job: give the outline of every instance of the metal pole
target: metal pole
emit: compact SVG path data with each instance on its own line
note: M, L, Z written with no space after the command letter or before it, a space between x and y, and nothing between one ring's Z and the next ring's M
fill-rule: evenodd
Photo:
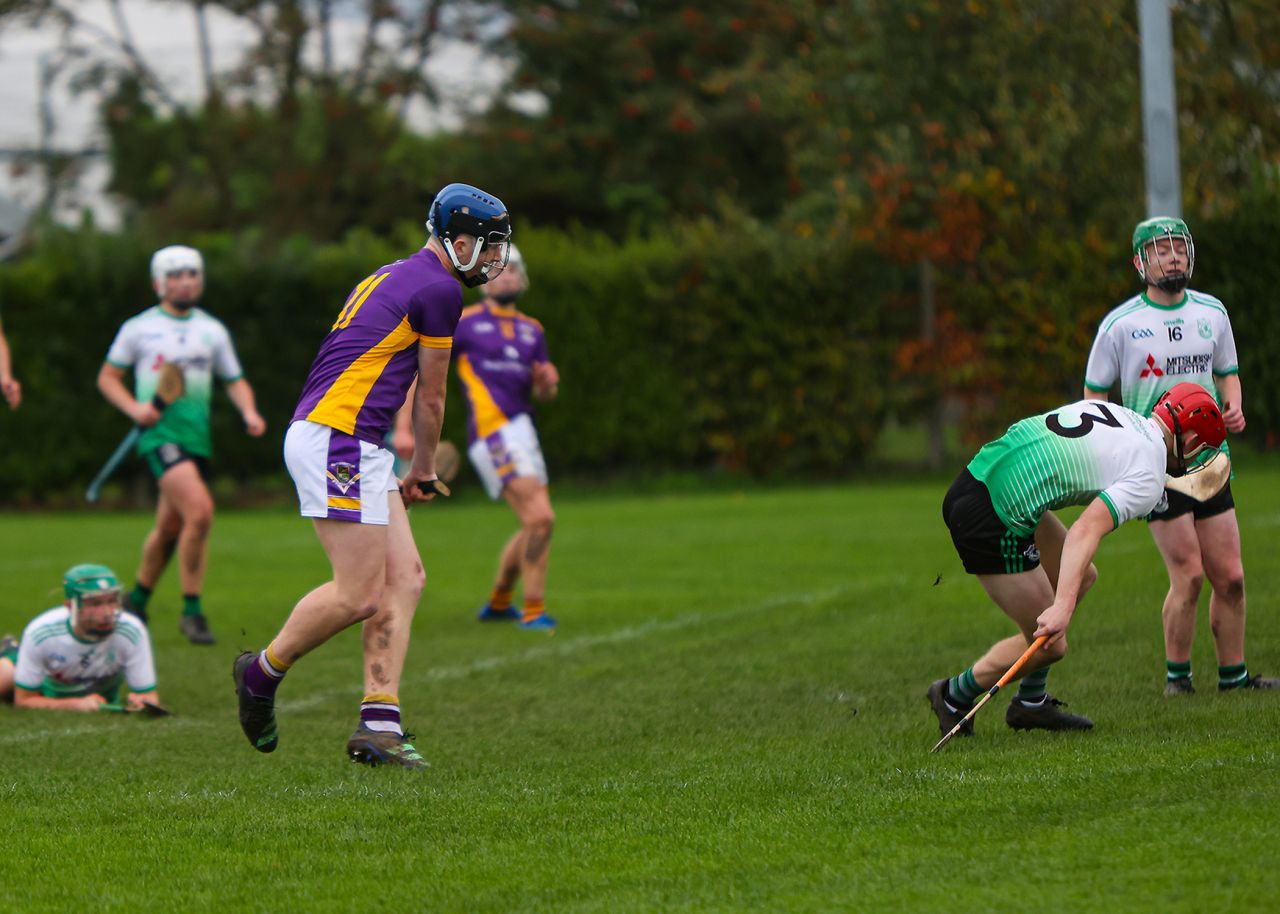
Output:
M1139 26L1142 67L1142 91L1145 149L1147 216L1182 216L1179 152L1177 128L1171 18L1168 0L1138 0Z

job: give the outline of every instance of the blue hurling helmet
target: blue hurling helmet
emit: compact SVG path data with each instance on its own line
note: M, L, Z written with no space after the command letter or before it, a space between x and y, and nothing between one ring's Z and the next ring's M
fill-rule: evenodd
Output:
M440 240L454 268L468 287L481 285L500 274L509 257L510 221L505 204L496 197L470 185L454 182L441 189L431 205L426 225L430 234ZM470 235L478 240L467 263L460 262L454 248L454 242L460 235ZM498 248L498 259L484 266L476 276L467 276L467 272L475 268L483 251L488 248Z

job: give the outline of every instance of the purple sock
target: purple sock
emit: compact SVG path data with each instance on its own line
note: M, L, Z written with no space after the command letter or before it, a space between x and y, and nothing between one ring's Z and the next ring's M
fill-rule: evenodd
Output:
M382 694L367 695L362 702L360 715L361 725L370 730L402 734L399 701L393 696Z
M276 669L267 659L267 651L263 650L259 655L255 663L251 664L246 670L244 679L246 688L251 695L262 698L273 698L279 685L287 671Z

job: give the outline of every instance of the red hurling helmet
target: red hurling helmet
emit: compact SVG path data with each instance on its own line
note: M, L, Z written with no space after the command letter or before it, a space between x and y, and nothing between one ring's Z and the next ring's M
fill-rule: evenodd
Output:
M1225 439L1227 432L1221 412L1212 394L1198 384L1183 382L1173 386L1160 397L1153 410L1153 416L1173 432L1179 465L1185 467L1187 461L1206 448L1218 449ZM1184 451L1183 435L1187 432L1195 432L1198 439L1196 446L1189 451Z

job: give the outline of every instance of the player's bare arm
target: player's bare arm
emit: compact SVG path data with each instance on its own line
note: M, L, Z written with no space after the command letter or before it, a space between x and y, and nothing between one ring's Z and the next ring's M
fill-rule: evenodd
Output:
M1232 433L1239 433L1245 429L1246 423L1242 408L1242 395L1240 378L1238 374L1218 376L1215 379L1222 404L1222 413L1224 422L1228 431Z
M532 392L535 398L544 402L549 401L557 395L560 378L555 365L549 361L543 362L534 362L531 369L532 375Z
M254 393L248 382L242 377L226 385L227 394L241 414L248 434L254 437L260 437L266 431L266 422L257 411Z
M63 698L47 697L36 691L15 687L14 694L14 703L16 707L31 709L73 711L86 713L99 711L101 706L107 703L105 698L100 694L92 693L83 696Z
M1112 531L1114 525L1110 510L1100 498L1095 498L1069 529L1064 543L1054 603L1038 617L1035 636L1048 635L1047 647L1061 638L1065 633L1078 604L1082 587L1092 560L1103 537Z
M392 445L396 454L403 460L412 460L415 444L413 426L413 409L414 399L417 387L416 377L410 386L405 402L397 412L395 418L392 433Z
M414 452L413 463L403 482L402 491L406 504L419 501L430 501L435 493L422 493L418 488L418 482L436 479L435 455L443 422L447 379L451 350L426 347L420 347L418 355L418 377L413 396L413 414Z
M125 370L105 362L101 367L97 380L97 386L105 399L141 427L150 427L159 421L161 414L150 402L140 403L129 391L124 382Z
M17 409L21 401L21 385L13 376L10 350L1 326L0 328L0 395L4 398L11 409Z

